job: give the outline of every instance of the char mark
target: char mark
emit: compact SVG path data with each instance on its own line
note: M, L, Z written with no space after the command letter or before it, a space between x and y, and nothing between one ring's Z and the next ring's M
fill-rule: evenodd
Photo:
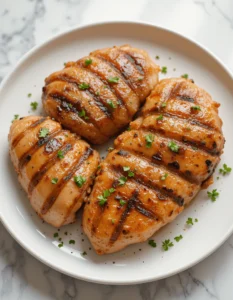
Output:
M117 240L119 236L122 231L123 226L127 218L134 206L134 202L135 202L138 196L138 192L139 191L135 190L132 196L127 203L127 205L123 213L122 214L120 219L118 223L115 228L115 229L110 238L110 244L112 244Z
M177 97L178 99L193 103L195 102L194 98L187 96L181 95L177 95L176 99Z
M44 122L46 119L47 121L47 117L43 117L45 118L42 118L38 120L33 123L27 128L22 132L13 140L12 145L12 149L15 148L22 138L26 135L27 131L38 126Z
M34 175L31 180L29 184L28 191L29 195L32 193L34 188L38 185L42 178L46 173L59 159L57 155L58 151L57 151L53 153L53 154L41 167ZM66 144L61 147L56 150L58 150L62 151L64 156L68 151L70 151L71 150L73 145L75 142L74 138L71 142L70 139Z
M144 75L144 71L143 66L138 62L140 61L136 60L132 55L131 56L128 52L124 51L123 52L125 56L136 68L141 75Z
M38 141L33 145L32 146L19 160L19 169L22 170L22 169L29 161L29 156L31 160L31 158L36 151L41 147L46 144L48 145L48 143L53 144L53 141L57 141L58 147L62 146L61 145L58 141L54 137L58 134L62 132L62 130L60 129L53 132L51 133L44 138L39 139L39 141Z
M57 199L60 193L68 181L73 177L75 173L80 167L88 158L93 152L93 149L89 147L90 148L87 148L83 155L79 158L71 168L54 188L54 189L52 192L45 201L41 210L41 214L46 214L48 211L53 205Z

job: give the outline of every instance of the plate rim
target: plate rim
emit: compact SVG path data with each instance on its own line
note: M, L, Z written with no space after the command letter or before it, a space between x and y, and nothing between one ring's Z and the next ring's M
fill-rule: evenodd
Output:
M77 279L100 284L123 285L131 285L155 281L175 275L199 263L209 256L219 248L229 237L233 232L233 224L217 243L201 257L192 261L187 265L166 273L166 275L155 276L151 275L143 278L130 280L127 281L106 279L107 280L100 279L79 274L75 274L66 270L64 267L55 265L46 259L46 257L42 256L31 249L30 244L21 241L11 228L11 226L8 221L4 217L0 208L0 220L4 227L17 243L31 255L44 264L61 273ZM73 32L98 26L117 25L138 25L147 26L168 32L193 44L198 47L211 57L226 73L231 79L233 82L233 74L217 55L216 55L207 47L198 42L194 39L180 33L157 24L156 23L140 21L120 20L114 20L110 21L100 21L87 23L69 28L57 34L51 36L33 47L22 56L8 74L4 78L0 85L0 94L7 84L11 77L16 71L29 57L42 48L55 40Z

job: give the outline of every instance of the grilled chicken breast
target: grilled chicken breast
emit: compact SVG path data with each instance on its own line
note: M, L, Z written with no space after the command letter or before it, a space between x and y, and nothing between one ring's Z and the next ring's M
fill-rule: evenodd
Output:
M92 184L93 180L99 161L99 156L97 152L92 150L88 144L77 136L66 130L62 130L61 125L47 117L29 116L13 122L9 132L10 155L20 182L27 193L30 200L31 204L37 213L43 220L56 227L73 222L75 219L75 214L85 200Z
M222 122L218 115L219 104L213 101L209 94L197 86L190 80L180 78L162 80L155 88L147 100L140 117L130 124L131 130L123 133L115 141L115 149L109 154L103 162L90 197L85 207L83 218L83 228L98 254L103 254L115 252L131 244L145 241L147 239L163 226L172 221L196 195L203 185L211 176L219 162L224 144L224 138L221 130Z
M64 69L54 73L45 79L45 84L42 98L44 108L47 114L54 118L67 128L87 139L92 143L99 144L105 142L130 122L157 82L158 78L159 67L154 63L145 51L141 50L125 45L125 46L102 49L93 52L88 56L81 59L76 62L71 62L67 63Z

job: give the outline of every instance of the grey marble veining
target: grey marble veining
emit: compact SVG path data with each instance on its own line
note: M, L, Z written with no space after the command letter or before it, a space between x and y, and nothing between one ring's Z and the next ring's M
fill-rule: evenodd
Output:
M233 0L120 0L116 1L100 0L0 0L0 82L20 58L25 53L35 45L55 34L68 28L81 24L99 21L114 20L141 20L158 24L182 33L195 39L210 49L223 60L228 67L233 71ZM233 299L233 235L216 252L202 262L190 269L172 277L155 282L132 286L111 286L89 283L74 279L53 270L35 259L18 245L11 237L4 227L0 223L0 300L60 299L65 300L73 299L82 300L116 300L123 299L144 300L191 299L195 300L216 299L226 300Z

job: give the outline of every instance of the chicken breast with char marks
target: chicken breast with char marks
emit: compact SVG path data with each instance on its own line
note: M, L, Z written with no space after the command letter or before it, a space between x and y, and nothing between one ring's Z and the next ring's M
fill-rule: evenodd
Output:
M18 174L19 181L28 195L32 206L40 217L45 221L54 226L57 227L74 222L76 213L85 200L92 184L99 161L99 155L86 142L82 140L76 135L62 129L59 123L52 120L48 117L30 116L14 121L10 129L9 138L11 160Z
M191 81L181 78L162 80L154 89L144 105L141 116L130 124L130 131L123 132L115 141L115 149L108 155L101 165L94 187L85 208L83 218L83 227L93 246L98 254L104 254L118 251L131 244L145 241L163 226L170 222L183 211L184 207L191 201L202 187L208 183L219 161L224 145L224 138L222 132L222 122L218 114L219 104L213 101L210 95Z
M145 51L126 45L125 46L108 48L92 52L89 56L83 58L75 62L66 63L65 68L48 76L45 80L45 85L43 89L43 105L47 114L54 118L67 128L87 139L92 143L99 144L106 142L109 138L117 133L130 122L157 82L158 78L159 67L154 63Z

